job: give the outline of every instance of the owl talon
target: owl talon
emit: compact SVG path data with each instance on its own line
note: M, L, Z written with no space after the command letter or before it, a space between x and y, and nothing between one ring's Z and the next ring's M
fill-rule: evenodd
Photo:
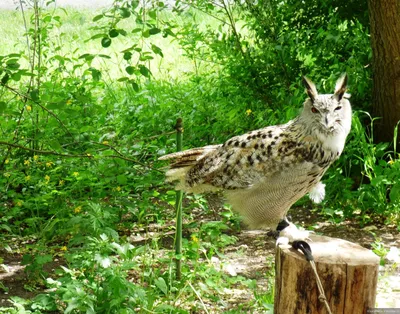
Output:
M281 230L279 234L279 238L277 240L276 245L283 245L295 242L296 241L312 241L309 236L315 232L311 231L303 230L299 230L293 223L287 222L288 226Z

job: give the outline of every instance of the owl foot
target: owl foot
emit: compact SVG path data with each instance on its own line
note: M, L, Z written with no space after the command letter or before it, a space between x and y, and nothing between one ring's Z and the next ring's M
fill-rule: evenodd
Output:
M277 231L279 235L276 242L276 245L283 245L295 242L296 241L312 241L309 237L311 233L314 233L311 231L301 230L297 228L294 224L290 222L285 218L278 224Z

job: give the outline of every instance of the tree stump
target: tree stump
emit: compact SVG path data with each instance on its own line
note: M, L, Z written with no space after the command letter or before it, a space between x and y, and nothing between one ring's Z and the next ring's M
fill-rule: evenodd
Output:
M378 275L379 259L373 252L358 245L344 240L322 236L311 235L312 242L308 241L311 247L319 277L322 283L327 301L333 314L365 314L368 308L374 308ZM316 278L311 266L302 253L287 245L280 245L276 251L276 268L274 314L329 314L323 302L319 300L320 294L317 287Z

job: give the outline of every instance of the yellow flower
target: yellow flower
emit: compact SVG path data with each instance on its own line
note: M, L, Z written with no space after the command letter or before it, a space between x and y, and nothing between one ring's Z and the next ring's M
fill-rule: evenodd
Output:
M388 162L389 166L390 165L394 164L394 162L395 161L391 160L389 161Z
M50 180L50 176L46 175L45 178L46 181L48 182Z
M89 153L86 154L88 155L86 156L91 157L91 154Z
M9 163L9 159L6 159L5 162L5 164L8 164Z
M72 104L72 100L70 99L69 98L66 102L67 106L68 105Z
M32 109L33 108L29 105L27 105L26 108L27 111L31 111Z
M55 163L51 162L47 162L46 165L46 167L51 168L49 167L53 167L51 166Z
M252 110L251 109L247 109L246 111L246 115L249 116L252 112Z
M116 189L118 192L121 191L121 187L119 186L117 186Z
M28 160L24 160L24 165L30 166L28 165L30 165L30 161Z
M74 210L75 213L80 213L82 209L82 207L81 206L77 206Z
M107 145L110 143L107 141L103 141L102 144Z
M20 207L21 205L22 207L23 202L20 200L18 200L15 205Z
M73 172L73 176L77 177L78 175L79 177L79 172Z
M30 175L26 176L25 177L25 181L30 181L31 177Z
M198 237L196 235L192 235L191 237L193 242L196 243L200 242L199 241Z
M4 173L5 178L6 177L10 177L11 174L9 173Z
M63 180L59 180L59 184L60 186L64 185L65 181Z
M67 251L67 247L65 246L64 246L59 249L62 251Z
M33 158L36 162L37 161L39 157L38 155L34 155Z

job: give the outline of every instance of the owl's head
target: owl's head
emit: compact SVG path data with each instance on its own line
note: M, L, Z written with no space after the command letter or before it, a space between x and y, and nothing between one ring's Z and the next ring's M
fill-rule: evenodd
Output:
M348 77L346 73L337 80L335 90L333 94L323 94L319 95L314 83L306 77L303 77L303 83L309 98L305 101L303 110L301 117L317 132L326 136L343 134L345 138L350 131L351 125L351 106L348 99L350 95L346 93Z

